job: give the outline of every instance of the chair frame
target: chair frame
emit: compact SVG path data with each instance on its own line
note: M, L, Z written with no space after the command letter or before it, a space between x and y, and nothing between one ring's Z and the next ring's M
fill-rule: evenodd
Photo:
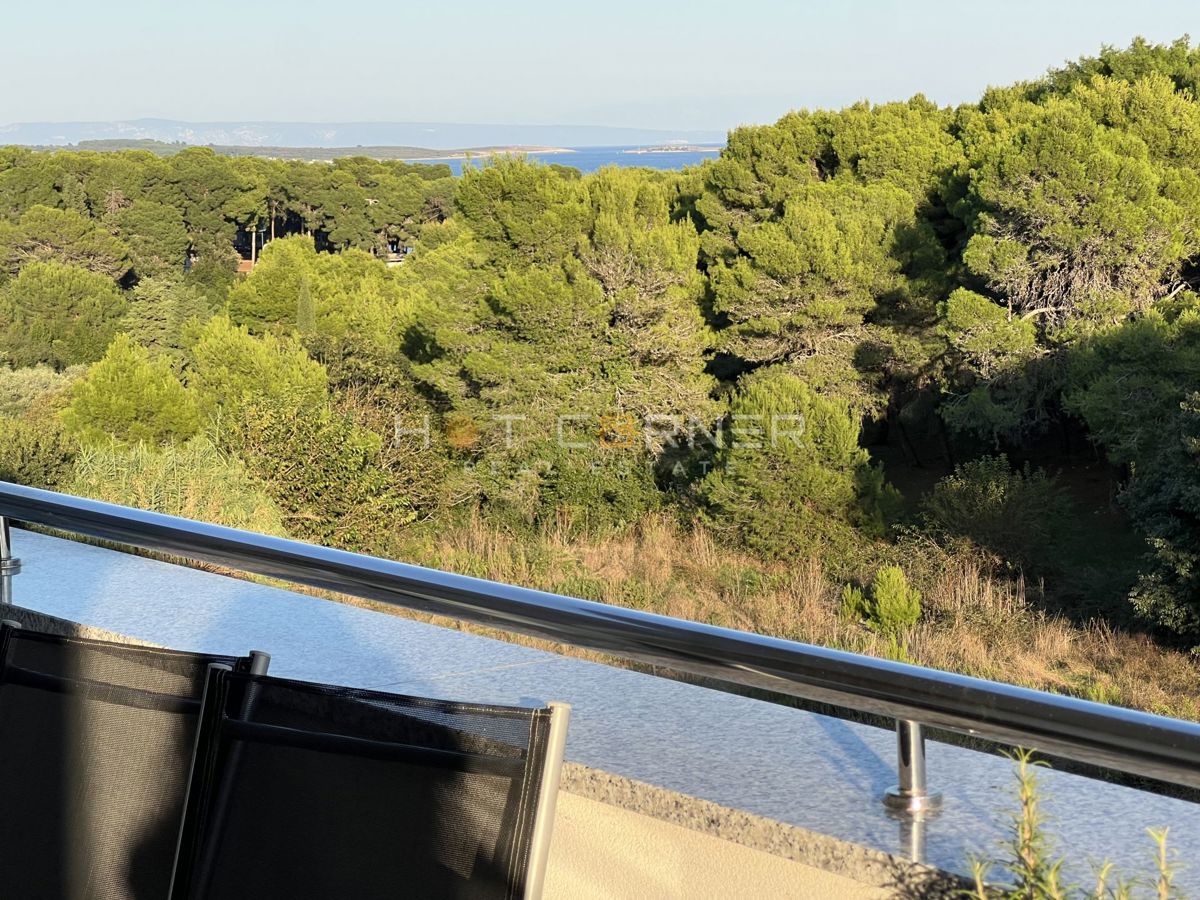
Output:
M537 809L532 835L525 894L526 900L538 900L542 895L549 858L557 800L565 754L566 740L571 708L567 703L552 701L546 704L550 711L550 729L546 749L546 759L539 791Z

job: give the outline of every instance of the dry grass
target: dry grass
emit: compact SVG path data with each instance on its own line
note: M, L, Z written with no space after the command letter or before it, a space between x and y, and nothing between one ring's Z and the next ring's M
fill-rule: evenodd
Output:
M895 642L839 615L841 584L833 582L817 559L800 560L790 565L770 564L718 544L706 530L682 528L667 517L650 517L624 534L597 540L573 539L565 528L550 528L537 540L505 534L474 518L457 527L441 530L434 540L415 550L421 558L411 561L464 573L709 623L886 657L899 657L923 665L1193 719L1200 719L1200 666L1193 656L1163 648L1146 636L1122 632L1100 622L1079 625L1036 608L1022 579L995 578L986 559L968 552L951 553L931 543L904 546L902 563L924 596L922 621Z

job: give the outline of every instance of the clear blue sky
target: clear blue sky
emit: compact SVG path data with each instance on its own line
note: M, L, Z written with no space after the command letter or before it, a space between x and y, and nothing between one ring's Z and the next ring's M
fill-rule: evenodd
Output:
M859 99L890 100L921 92L943 104L974 99L985 86L1037 76L1048 67L1096 50L1104 43L1124 45L1137 33L1162 42L1200 28L1200 6L1172 0L819 0L432 0L426 3L283 0L28 0L5 5L0 70L0 122L98 120L156 117L190 120L397 121L610 125L724 129L741 123L773 121L790 108L840 105Z

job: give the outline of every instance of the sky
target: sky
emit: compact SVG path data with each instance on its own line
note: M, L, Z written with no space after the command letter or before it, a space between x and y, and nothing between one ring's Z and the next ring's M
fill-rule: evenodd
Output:
M1136 35L1163 42L1200 29L1200 6L1172 0L956 0L592 0L434 0L427 2L342 3L317 0L44 0L5 4L0 62L0 123L90 121L151 117L196 121L408 121L720 129L775 120L790 109L839 106L861 99L887 102L920 92L943 105L974 100L986 86L1035 77L1066 60L1096 52L1103 44L1126 45Z

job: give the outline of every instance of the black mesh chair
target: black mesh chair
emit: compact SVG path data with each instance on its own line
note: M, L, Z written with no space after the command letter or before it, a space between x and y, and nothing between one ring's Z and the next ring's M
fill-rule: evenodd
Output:
M266 654L242 658L219 657L45 634L5 621L0 628L0 897L10 900L161 900L168 891L206 676L210 664L266 671Z
M446 702L218 671L210 677L181 834L171 900L350 898L514 898L540 895L569 711L562 703L534 709Z

